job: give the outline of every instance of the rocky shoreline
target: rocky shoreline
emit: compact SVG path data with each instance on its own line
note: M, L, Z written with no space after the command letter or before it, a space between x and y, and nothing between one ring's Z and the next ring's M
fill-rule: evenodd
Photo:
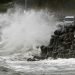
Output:
M50 42L48 46L41 46L41 56L34 56L34 58L32 59L28 59L28 61L35 61L36 59L40 60L41 59L48 59L46 58L50 57L54 59L61 58L75 58L75 25L59 25L57 30L55 30L53 35L51 37Z
M60 25L58 26L59 28L58 29L54 31L54 35L51 36L50 42L48 46L47 47L43 46L41 48L41 53L42 51L41 55L47 58L47 57L51 57L55 59L58 58L75 58L75 25L62 25L64 26Z

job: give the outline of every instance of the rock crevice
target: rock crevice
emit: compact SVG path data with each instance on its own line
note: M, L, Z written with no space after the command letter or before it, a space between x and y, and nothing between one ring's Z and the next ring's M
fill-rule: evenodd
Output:
M62 26L61 25L58 27L60 28L54 31L54 35L51 36L50 42L48 46L41 46L41 56L43 56L45 58L51 57L55 59L58 58L75 58L75 25L70 25L66 26L68 25L64 26L66 25Z

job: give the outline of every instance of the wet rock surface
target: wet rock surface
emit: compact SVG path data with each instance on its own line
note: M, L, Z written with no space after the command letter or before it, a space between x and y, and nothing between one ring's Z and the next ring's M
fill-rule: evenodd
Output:
M60 58L75 58L75 25L65 25L67 26L63 25L64 26L59 25L59 27L58 25L59 29L55 30L53 35L51 37L50 42L48 46L41 46L41 57L45 58L43 59L50 57L55 58L53 59Z

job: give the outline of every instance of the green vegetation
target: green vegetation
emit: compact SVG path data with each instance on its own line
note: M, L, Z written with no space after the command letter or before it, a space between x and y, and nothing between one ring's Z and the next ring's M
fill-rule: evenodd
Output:
M8 3L14 1L12 0L0 0L0 4L3 4Z
M60 8L65 9L75 9L75 0L31 0L34 8L35 7L37 6L40 7L44 7L51 8L57 10L62 9Z
M15 0L13 1L19 4L21 4L25 6L25 3L26 5L27 3L27 7L32 8L41 8L39 9L43 8L47 8L55 10L62 10L60 9L65 10L63 9L67 10L65 9L69 10L73 9L72 10L74 9L75 11L75 0L26 0L26 3L25 2L25 0Z
M56 11L59 10L75 10L75 0L26 0L27 6L27 8L39 8L37 9L45 8L52 9ZM11 2L13 2L17 4L19 4L23 6L25 6L25 0L0 0L0 9L1 11L5 11L8 7L8 5L5 5Z
M0 0L0 12L4 12L7 11L8 8L12 6L12 4L13 0Z
M8 8L12 7L12 4L10 3L6 3L8 4L0 4L0 12L6 12Z
M9 5L1 4L0 5L0 11L5 12L7 10L8 6Z

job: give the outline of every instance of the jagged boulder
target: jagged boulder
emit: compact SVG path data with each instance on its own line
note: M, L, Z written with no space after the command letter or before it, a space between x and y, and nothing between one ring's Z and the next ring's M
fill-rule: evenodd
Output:
M60 29L54 31L54 35L51 36L50 42L48 46L41 46L41 57L47 58L50 57L57 59L55 58L75 58L75 25L68 25L64 26L66 25L62 26L64 27L60 26L62 28L58 28Z

